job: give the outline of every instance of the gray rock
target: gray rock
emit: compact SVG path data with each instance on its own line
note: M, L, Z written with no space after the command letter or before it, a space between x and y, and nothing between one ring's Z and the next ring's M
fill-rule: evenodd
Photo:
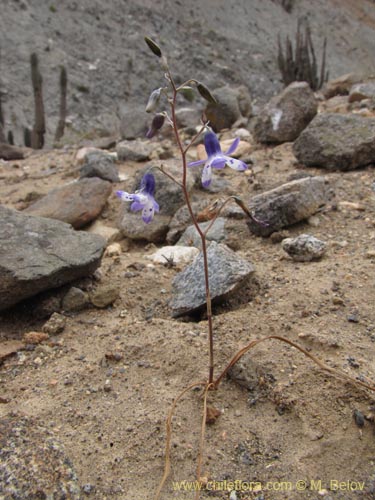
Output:
M0 423L0 470L1 498L6 499L63 499L77 500L81 498L78 480L74 467L63 446L49 428L34 418L16 415L3 418Z
M254 127L254 136L256 140L262 143L280 143L294 141L315 116L317 112L317 102L313 92L307 82L293 82L278 95L273 97L257 117Z
M213 224L206 236L207 241L214 241L218 243L222 242L226 239L225 225L226 221L225 218L218 217ZM184 232L179 240L178 239L177 245L182 246L193 246L200 249L201 247L201 239L194 225L190 225ZM208 228L212 221L207 221L199 224L200 228L204 231Z
M313 236L306 234L302 234L297 237L293 238L287 238L283 240L281 244L283 249L287 253L291 256L293 260L300 262L306 262L320 259L324 254L326 250L326 243L318 239Z
M176 116L177 124L179 128L185 128L189 127L194 128L200 125L200 121L202 112L195 107L189 108L191 107L184 107L176 109Z
M60 187L53 190L33 204L28 207L25 212L30 215L55 219L71 224L76 229L81 228L100 215L112 190L110 182L95 177L80 180Z
M123 206L122 212L119 219L118 228L123 236L133 240L144 240L149 242L158 243L165 241L166 236L171 218L170 216L156 214L152 222L148 224L144 223L139 213L132 213L128 211L127 207Z
M75 287L71 287L68 291L64 297L62 301L62 307L64 311L78 311L83 309L87 307L89 303L88 295L84 291L79 288Z
M28 215L0 206L0 311L24 299L35 295L44 290L55 288L78 278L86 276L94 272L99 265L105 245L105 240L99 236L73 230L71 226L60 221Z
M375 82L370 82L366 83L361 83L353 85L350 90L348 99L350 103L364 100L365 99L375 99Z
M46 333L53 335L60 333L65 329L66 323L66 317L63 315L56 312L54 312L48 320L43 326L42 330Z
M134 139L138 137L144 137L148 128L148 122L151 121L149 115L145 111L145 107L134 105L127 103L119 107L120 133L122 139Z
M107 180L114 183L119 181L119 175L118 170L114 162L114 157L105 152L92 151L87 154L84 159L84 163L80 169L80 178L89 177L98 177L102 179Z
M309 125L301 134L293 145L293 151L298 161L305 165L345 171L367 165L375 161L375 118L368 118L352 114L346 115L333 113L317 115Z
M244 116L249 117L252 111L250 94L245 86L241 86L237 88L233 88L228 86L224 86L215 90L213 94L217 101L217 104L208 103L205 112L207 118L210 122L210 125L216 132L226 128L230 128L239 120Z
M169 227L168 233L166 239L169 244L175 244L178 240L181 235L184 231L191 223L191 217L187 205L184 205L178 209L173 217L170 222ZM193 212L196 215L205 208L209 205L207 200L202 198L198 201L191 202L191 205Z
M118 142L116 149L119 161L135 161L139 162L149 160L151 154L155 148L155 145L152 143L139 140L132 141L128 140Z
M272 190L263 193L252 198L249 207L255 218L268 225L262 225L247 218L247 224L250 230L255 234L263 236L267 236L283 228L308 218L324 206L329 200L332 195L327 179L321 176L315 176L296 180L282 185Z
M255 270L251 262L246 261L238 256L225 245L212 242L208 249L209 276L210 284L211 298L214 303L225 299L236 292L240 287L244 285ZM199 254L192 264L185 268L181 273L177 274L172 284L172 299L170 305L172 316L175 317L196 312L204 307L206 303L206 294L205 290L202 254Z

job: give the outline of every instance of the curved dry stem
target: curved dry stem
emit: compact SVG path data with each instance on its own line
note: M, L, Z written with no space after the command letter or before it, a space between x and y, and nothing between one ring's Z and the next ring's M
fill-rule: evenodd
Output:
M209 231L215 222L223 208L232 200L235 200L235 196L230 196L223 202L215 214L215 215L211 221L211 222L205 230L204 233L206 237L208 232Z
M226 375L230 368L236 364L243 355L258 344L271 339L282 341L295 348L301 352L319 366L324 371L339 378L343 379L355 385L375 392L375 386L355 379L345 373L331 367L330 367L322 362L316 357L297 344L281 336L276 335L273 335L252 341L246 346L236 353L230 362L215 381L213 387L216 389L225 375Z
M203 399L204 403L203 404L203 412L201 428L201 432L199 445L199 449L197 467L197 481L200 481L202 474L202 467L204 447L205 437L205 433L207 414L207 403L208 391L213 388L213 384L207 383L204 390ZM194 500L199 500L200 495L200 491L198 488L196 491Z
M191 384L180 392L180 393L174 400L168 414L166 422L166 433L165 456L165 463L164 472L161 480L155 495L154 500L159 500L162 490L167 479L170 473L170 454L171 444L172 424L172 420L175 410L176 406L179 401L184 395L187 392L191 389L195 387L201 386L205 386L208 384L205 382L197 382L192 384Z

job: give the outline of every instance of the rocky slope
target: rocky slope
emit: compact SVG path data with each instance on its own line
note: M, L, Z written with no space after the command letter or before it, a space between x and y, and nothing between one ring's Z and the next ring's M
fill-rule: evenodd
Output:
M40 55L40 65L44 80L44 93L50 144L57 121L58 107L58 67L63 64L67 66L69 82L68 110L71 129L81 132L94 128L114 130L118 127L118 107L136 104L142 110L147 95L161 80L158 66L144 45L143 36L147 34L156 38L165 49L179 78L195 76L214 88L226 84L245 84L257 101L266 101L280 86L280 77L276 62L277 50L277 35L294 34L298 18L309 20L319 58L324 35L328 37L328 62L331 78L350 71L375 72L375 6L371 0L327 0L282 2L277 0L239 0L223 1L194 0L187 2L176 0L135 0L129 1L111 0L103 4L98 0L67 0L63 2L19 0L2 0L0 21L1 78L0 85L5 92L4 103L7 130L13 129L16 143L22 144L22 128L33 124L33 108L29 64L30 53L34 51ZM292 6L288 13L281 4Z

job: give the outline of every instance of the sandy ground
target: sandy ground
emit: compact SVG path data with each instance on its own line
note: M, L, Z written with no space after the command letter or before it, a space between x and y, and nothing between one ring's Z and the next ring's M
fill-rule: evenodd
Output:
M77 472L84 498L134 500L152 498L162 475L166 434L164 421L174 397L186 386L207 377L207 325L204 318L191 321L171 319L168 308L172 279L180 269L151 265L146 256L156 250L154 246L122 241L122 255L102 258L101 279L121 285L121 296L111 307L66 314L66 330L31 350L22 350L5 360L0 368L1 417L12 414L29 416L46 426L63 445ZM217 391L209 393L209 403L222 412L214 425L207 426L202 475L211 482L200 498L267 499L332 498L336 499L375 498L375 456L374 423L367 419L363 428L357 426L352 414L356 410L369 417L374 395L326 374L294 348L272 340L259 345L244 358L260 382L252 392L226 378ZM336 194L334 202L308 222L287 229L286 235L311 234L328 242L328 251L321 261L296 264L282 250L280 244L250 234L244 221L236 221L237 252L256 266L256 278L241 294L214 310L216 374L223 369L236 351L251 340L276 333L296 342L330 366L365 381L375 381L374 343L375 335L374 287L375 283L375 202L373 166L348 173L326 173ZM41 194L76 177L73 150L37 152L24 161L0 163L0 199L10 207L23 209L34 192ZM192 491L178 491L176 481L194 481L202 411L201 392L189 391L178 406L173 420L172 471L162 496L164 500L194 498ZM322 174L316 169L304 169L296 164L289 143L275 148L260 148L253 151L255 184L225 169L222 174L246 198L286 181L292 173ZM26 331L40 331L45 320L25 305L0 316L0 341L21 339ZM115 225L120 203L113 194L101 218L107 225ZM236 480L251 491L224 492ZM131 175L137 164L120 164L121 173ZM356 209L341 202L360 204Z

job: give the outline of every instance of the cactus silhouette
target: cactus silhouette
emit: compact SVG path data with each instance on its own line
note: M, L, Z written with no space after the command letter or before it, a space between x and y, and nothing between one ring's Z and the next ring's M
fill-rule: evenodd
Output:
M65 67L61 65L60 72L59 86L60 88L60 98L59 115L59 119L55 134L55 141L59 141L64 134L65 124L66 120L67 106L67 72Z
M44 144L45 122L42 88L42 77L39 68L38 57L36 53L32 53L30 58L32 86L33 87L35 112L34 125L31 136L31 144L34 149L42 149Z

